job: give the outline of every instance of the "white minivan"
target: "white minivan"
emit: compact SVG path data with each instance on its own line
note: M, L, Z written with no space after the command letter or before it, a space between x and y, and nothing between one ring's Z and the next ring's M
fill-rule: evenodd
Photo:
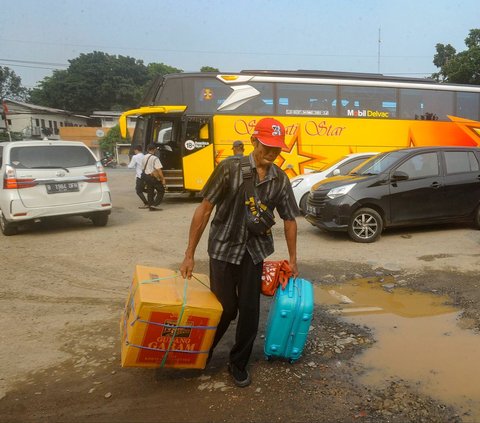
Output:
M111 195L107 182L107 176L103 167L89 148L81 142L67 141L32 141L0 142L0 171L3 179L0 189L0 227L4 235L13 235L17 233L19 224L26 221L36 221L57 216L80 215L90 219L95 226L106 226L112 206Z
M331 176L345 175L369 158L379 153L376 152L365 152L361 153L355 153L349 154L340 158L334 162L326 165L323 169L315 172L296 176L290 180L297 203L302 213L306 214L306 205L308 196L311 189L315 184Z

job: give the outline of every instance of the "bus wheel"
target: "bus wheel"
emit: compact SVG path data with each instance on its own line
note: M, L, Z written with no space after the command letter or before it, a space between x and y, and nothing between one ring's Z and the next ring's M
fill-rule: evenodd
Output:
M348 227L348 234L353 241L363 243L370 243L376 241L380 236L383 229L383 221L379 213L372 209L368 208L361 208L354 213Z

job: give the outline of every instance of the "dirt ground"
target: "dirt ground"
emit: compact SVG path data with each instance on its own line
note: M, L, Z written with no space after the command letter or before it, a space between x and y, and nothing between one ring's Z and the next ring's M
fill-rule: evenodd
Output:
M107 228L95 228L84 218L71 218L22 228L18 236L0 238L2 286L0 290L0 422L46 421L51 422L261 422L269 421L356 422L458 422L466 417L450 406L418 393L414 385L400 379L387 381L383 387L374 388L361 385L356 378L364 371L350 359L372 345L374 337L367 327L357 327L327 313L318 303L303 359L292 365L282 361L265 362L262 350L265 321L271 299L262 298L262 320L251 363L252 385L243 389L234 387L227 372L226 363L232 342L234 325L217 349L209 367L203 371L157 370L120 367L119 323L135 264L139 264L178 269L185 248L190 218L199 200L185 195L168 193L158 212L137 209L139 202L134 193L134 174L126 169L109 170L114 208ZM301 275L317 284L340 284L352 278L392 275L411 289L449 295L452 303L464 310L464 320L470 328L480 329L480 292L478 288L480 264L480 233L467 225L386 231L379 242L364 245L350 242L345 234L325 234L299 218L299 266ZM206 233L198 249L196 271L207 273ZM287 258L281 226L274 229L276 249L273 259ZM338 350L338 339L355 340Z

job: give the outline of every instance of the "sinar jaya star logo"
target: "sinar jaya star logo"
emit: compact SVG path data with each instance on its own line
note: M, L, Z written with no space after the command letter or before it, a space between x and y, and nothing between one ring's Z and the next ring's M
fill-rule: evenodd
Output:
M203 91L203 99L206 100L211 100L213 97L213 90L209 88L204 88Z

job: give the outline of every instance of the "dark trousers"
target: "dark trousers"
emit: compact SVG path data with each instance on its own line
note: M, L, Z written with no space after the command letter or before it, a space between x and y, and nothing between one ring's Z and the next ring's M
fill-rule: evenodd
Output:
M161 182L153 176L148 175L146 180L147 184L147 194L148 204L150 207L159 205L162 200L165 192L165 188Z
M261 278L263 269L263 262L254 264L249 253L245 252L241 265L237 265L214 259L210 259L210 281L211 291L215 294L222 305L223 311L214 339L212 349L216 346L230 325L231 321L235 320L238 310L238 318L234 345L230 353L230 363L241 369L245 368L249 360L258 330L260 309Z
M135 190L137 195L141 199L145 206L146 204L147 206L147 200L144 194L144 189L145 185L142 179L141 179L137 177L136 180Z

